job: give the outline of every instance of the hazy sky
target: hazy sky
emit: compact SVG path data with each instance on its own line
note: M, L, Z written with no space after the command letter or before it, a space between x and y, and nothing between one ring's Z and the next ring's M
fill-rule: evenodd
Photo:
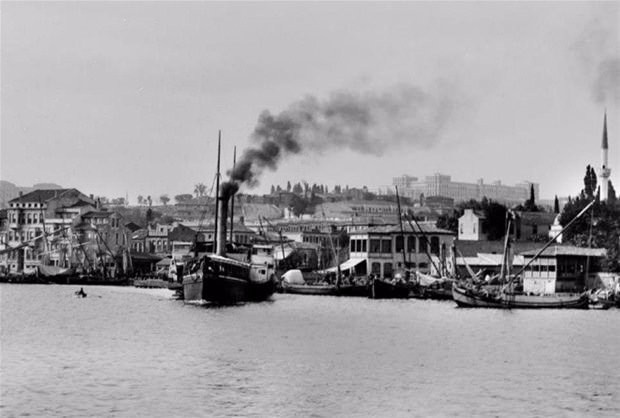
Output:
M308 136L299 154L284 157L276 170L262 172L256 192L267 192L271 184L285 184L287 180L374 187L390 184L393 177L404 173L421 177L438 172L450 174L455 181L500 180L506 184L529 180L540 183L541 198L578 193L587 163L599 167L603 112L607 108L612 179L620 191L620 2L482 3L302 3L118 2L14 3L1 2L1 178L25 186L45 181L108 197L147 195L190 193L199 181L211 186L214 179L218 129L222 130L222 171L231 167L233 145L239 154L249 145L260 114L267 109L273 115L313 102L330 122ZM367 132L336 127L341 136L351 135L352 141L332 142L333 123L351 120L340 116L343 101L356 104L353 120L369 105L372 121Z

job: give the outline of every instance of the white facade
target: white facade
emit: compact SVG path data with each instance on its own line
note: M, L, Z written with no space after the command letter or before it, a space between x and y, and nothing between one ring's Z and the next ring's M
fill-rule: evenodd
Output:
M522 203L530 197L530 189L533 185L535 198L538 201L539 189L539 184L526 181L512 186L504 185L499 181L495 181L490 184L484 183L483 179L479 179L476 183L456 182L451 180L451 176L439 173L430 176L426 176L423 180L409 181L408 186L403 189L402 194L415 200L419 200L422 195L425 197L434 196L440 196L452 198L456 202L467 201L473 199L478 201L485 197L490 200L505 204ZM393 181L403 183L402 177L393 179Z
M464 213L458 220L458 240L477 241L485 239L486 237L483 231L482 220L483 222L483 217L477 214L471 209L465 209Z

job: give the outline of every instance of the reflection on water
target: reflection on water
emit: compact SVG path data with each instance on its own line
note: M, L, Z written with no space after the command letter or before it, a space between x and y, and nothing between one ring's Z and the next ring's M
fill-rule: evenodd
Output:
M187 305L171 299L170 291L114 287L87 287L88 298L76 298L72 286L4 285L0 285L1 319L1 417L24 416L274 416L359 417L384 416L620 416L620 367L616 356L620 340L620 310L598 311L516 311L456 309L454 303L413 300L377 300L276 294L271 302L224 308Z

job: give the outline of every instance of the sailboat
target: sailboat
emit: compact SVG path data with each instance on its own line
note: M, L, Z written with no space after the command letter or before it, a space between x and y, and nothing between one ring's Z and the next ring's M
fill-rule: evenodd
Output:
M219 173L219 139L218 142L218 175L216 199L219 210L219 217L216 221L216 253L208 254L188 264L188 274L183 277L183 299L190 302L203 301L221 305L232 305L244 302L257 302L267 300L275 292L275 275L269 265L255 265L227 257L226 240L228 203L238 186L234 183L225 183L222 187L222 192L220 196Z
M594 202L590 202L585 208L539 250L533 258L514 275L510 276L508 273L510 269L509 262L509 232L512 226L509 219L505 243L500 278L502 285L498 288L480 285L473 283L454 282L452 289L453 298L459 307L474 307L509 309L587 309L590 301L588 292L573 294L532 295L517 291L517 285L521 278L521 275L529 265L541 255L557 238L592 206Z

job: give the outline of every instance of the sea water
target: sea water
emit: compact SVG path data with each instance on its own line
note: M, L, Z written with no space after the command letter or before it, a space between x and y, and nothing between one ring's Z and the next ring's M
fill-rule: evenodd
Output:
M382 300L277 294L268 302L223 308L189 305L173 299L171 291L115 287L84 286L87 298L75 297L76 286L1 284L0 289L0 417L200 417L254 416L265 417L558 416L620 416L620 310L596 311L565 310L513 311L456 308L453 302L410 300Z

